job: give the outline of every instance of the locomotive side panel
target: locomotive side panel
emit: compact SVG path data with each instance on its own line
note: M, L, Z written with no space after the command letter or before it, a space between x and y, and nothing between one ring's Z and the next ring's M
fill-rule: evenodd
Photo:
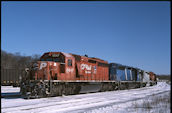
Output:
M99 62L98 61L98 65L97 70L98 70L97 75L98 78L96 79L101 80L103 81L104 80L109 80L109 65L107 63Z
M133 67L125 66L120 64L114 63L110 63L109 66L109 80L122 81L141 81L142 79L141 80L141 75L139 75L139 69Z
M109 71L108 73L109 66L108 68L108 63L104 61L100 61L99 59L94 58L94 59L86 57L81 56L81 60L77 62L78 75L77 73L76 77L77 75L77 80L99 80L97 81L103 80L107 80L109 79L108 76Z

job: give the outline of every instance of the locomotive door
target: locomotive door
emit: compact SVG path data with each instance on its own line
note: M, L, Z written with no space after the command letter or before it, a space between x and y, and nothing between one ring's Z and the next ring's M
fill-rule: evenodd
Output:
M67 60L66 70L67 78L65 79L70 80L74 80L74 75L73 77L74 73L74 66L75 68L74 64L74 60L71 58L70 58L68 59Z

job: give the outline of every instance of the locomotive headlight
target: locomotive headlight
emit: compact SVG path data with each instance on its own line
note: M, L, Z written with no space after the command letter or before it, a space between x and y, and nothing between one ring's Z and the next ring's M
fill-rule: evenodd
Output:
M28 72L29 70L29 68L25 68L25 72Z

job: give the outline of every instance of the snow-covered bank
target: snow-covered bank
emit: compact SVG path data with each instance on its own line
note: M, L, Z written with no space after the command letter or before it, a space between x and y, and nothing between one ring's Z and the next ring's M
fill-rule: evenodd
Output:
M7 86L1 86L1 93L9 93L20 92L20 88L19 87Z
M1 111L5 113L8 112L15 112L20 113L18 112L27 113L31 113L31 112L35 113L39 112L44 113L55 113L60 112L58 113L66 112L70 112L76 113L80 112L97 113L104 112L108 113L119 112L142 112L144 111L139 108L147 102L147 101L144 100L150 100L149 103L153 103L156 99L152 99L155 97L159 98L160 97L169 97L170 87L171 86L164 82L159 82L156 86L140 88L139 89L123 90L114 91L97 93L84 94L78 95L74 95L59 97L44 98L40 99L36 99L26 100L21 98L11 99L1 99ZM159 105L153 104L155 105L151 108L155 108ZM133 106L139 110L134 111ZM168 111L167 109L167 113L170 111L170 107Z
M105 107L103 107L89 111L85 112L88 113L117 113L115 112L120 113L170 113L170 92L166 92L159 94L150 96L145 98L140 99L132 101L131 101L124 103L114 105Z

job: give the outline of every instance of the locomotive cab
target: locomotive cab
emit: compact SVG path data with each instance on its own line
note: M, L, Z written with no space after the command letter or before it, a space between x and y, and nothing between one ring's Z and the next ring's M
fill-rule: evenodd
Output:
M69 54L61 52L47 52L49 53L45 53L41 56L40 60L35 63L33 63L32 68L31 77L34 80L67 80L72 78L74 70L74 57Z

